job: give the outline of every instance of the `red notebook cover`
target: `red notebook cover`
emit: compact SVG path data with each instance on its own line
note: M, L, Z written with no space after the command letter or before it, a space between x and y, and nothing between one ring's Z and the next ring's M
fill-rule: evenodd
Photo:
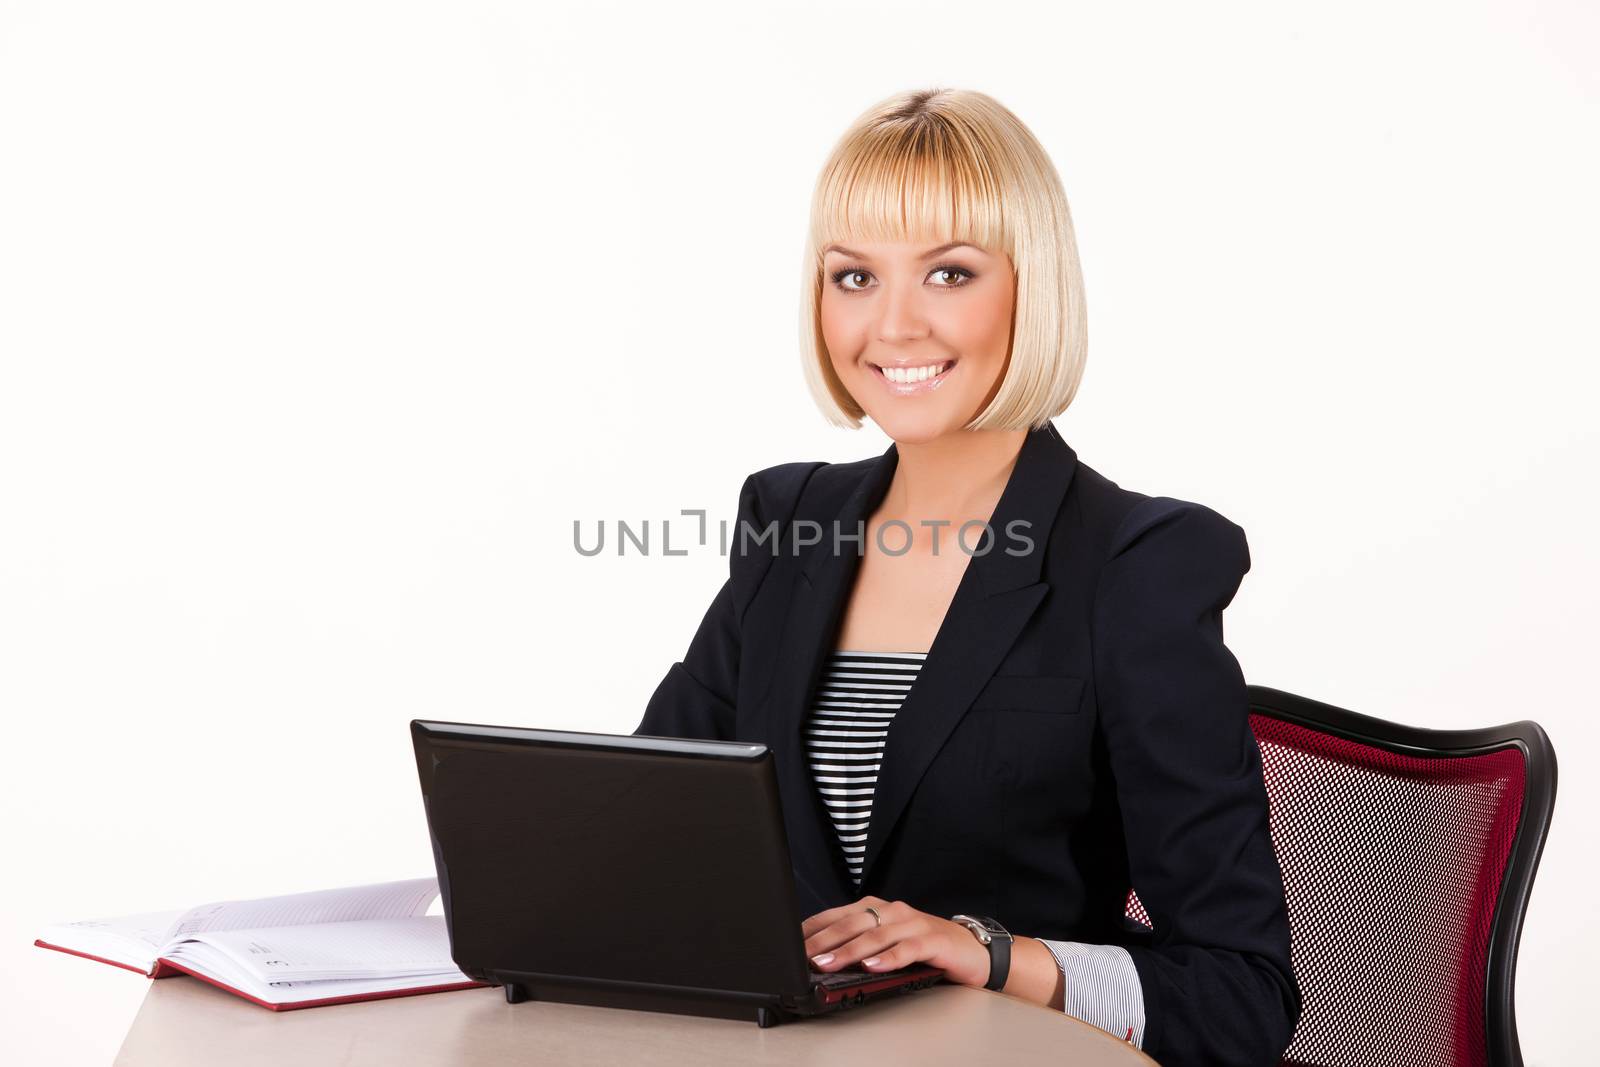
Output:
M35 940L35 946L91 960L134 972L155 979L186 975L199 979L259 1006L275 1011L293 1010L297 1009L483 987L489 983L468 981L351 995L326 997L276 1004L262 1000L213 978L193 971L180 964L164 958L158 959L153 972L146 972L136 967L49 943L42 940Z

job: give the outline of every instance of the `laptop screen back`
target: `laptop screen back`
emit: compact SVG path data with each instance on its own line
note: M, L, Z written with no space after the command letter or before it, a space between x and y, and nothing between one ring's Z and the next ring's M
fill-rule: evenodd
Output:
M501 973L767 994L802 993L809 983L771 753L760 745L547 731L418 721L411 726L454 960L468 974L494 982Z

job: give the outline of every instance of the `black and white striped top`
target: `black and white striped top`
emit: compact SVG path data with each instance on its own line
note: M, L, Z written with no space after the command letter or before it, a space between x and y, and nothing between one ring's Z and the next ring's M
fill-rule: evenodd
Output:
M806 728L805 745L813 779L831 819L851 877L859 889L875 790L890 725L920 673L927 653L832 651L818 683ZM1142 1048L1146 1023L1141 983L1129 952L1121 946L1040 939L1053 955L1065 981L1064 1011Z
M893 652L865 652L838 650L830 653L814 697L805 738L808 760L819 794L832 820L851 878L859 886L876 782L890 724L917 677L927 653Z

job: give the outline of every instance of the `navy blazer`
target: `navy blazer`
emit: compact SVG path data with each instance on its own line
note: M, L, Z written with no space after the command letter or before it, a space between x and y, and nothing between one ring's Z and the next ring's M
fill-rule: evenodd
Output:
M854 533L882 500L897 464L897 449L851 463L791 462L757 472L742 485L737 518L755 535L775 522L782 536L761 542L730 532L730 571L680 662L674 663L651 697L637 734L762 742L773 751L803 915L872 895L902 900L933 915L989 914L1020 936L1125 946L1135 962L1145 1001L1145 1051L1167 1066L1277 1064L1300 1014L1283 886L1268 829L1268 805L1241 669L1223 641L1222 616L1250 565L1244 530L1203 504L1127 491L1082 463L1050 423L1027 435L991 521L987 554L972 529L965 541L974 552L919 674L889 729L869 826L860 891L853 887L807 764L802 734L810 698L837 633L860 560L860 541L833 542ZM1132 885L1154 924L1136 929L1122 915ZM940 551L956 550L946 527Z

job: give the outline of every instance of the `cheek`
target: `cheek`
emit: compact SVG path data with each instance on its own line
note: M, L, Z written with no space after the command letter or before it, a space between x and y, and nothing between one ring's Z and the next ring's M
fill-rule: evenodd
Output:
M958 302L954 301L942 316L940 326L950 345L974 365L974 369L981 367L985 374L998 371L1003 364L1009 347L1011 324L1011 300L974 293L972 299Z
M975 302L967 318L968 342L979 354L999 360L1004 358L1009 341L1011 320L1011 302L1007 293L1000 297L994 297Z
M824 298L819 310L819 320L822 336L832 362L836 368L842 369L852 365L861 347L860 339L862 331L847 307L841 307L839 301Z

